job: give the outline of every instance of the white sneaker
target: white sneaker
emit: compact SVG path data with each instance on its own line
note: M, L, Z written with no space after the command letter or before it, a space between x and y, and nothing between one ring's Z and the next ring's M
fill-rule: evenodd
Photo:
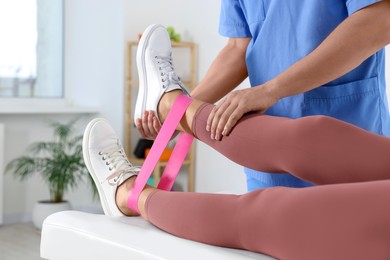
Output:
M116 193L117 187L127 179L135 175L139 172L139 168L134 166L129 162L121 144L114 130L110 125L106 119L98 118L91 121L87 126L84 133L83 142L83 151L84 161L94 181L97 188L102 206L105 214L113 216L120 216L124 215L118 208L116 204Z
M147 110L153 110L158 119L157 106L159 101L164 93L177 89L182 90L185 94L189 95L175 71L172 61L172 50L170 37L165 27L161 25L156 24L154 25L150 25L143 33L137 48L137 65L139 77L139 91L136 103L134 119L141 118L144 111Z

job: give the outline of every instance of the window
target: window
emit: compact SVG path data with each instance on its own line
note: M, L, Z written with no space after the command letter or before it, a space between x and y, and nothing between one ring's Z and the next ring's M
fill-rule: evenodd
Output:
M0 97L16 97L59 98L63 97L63 0L0 0Z

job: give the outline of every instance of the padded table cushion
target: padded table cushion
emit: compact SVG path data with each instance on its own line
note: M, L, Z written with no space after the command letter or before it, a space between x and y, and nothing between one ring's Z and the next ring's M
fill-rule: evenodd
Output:
M54 214L45 219L42 229L41 246L41 257L53 260L83 260L92 259L96 260L119 259L134 259L138 260L149 259L189 260L194 259L232 260L257 259L265 260L274 258L259 254L242 250L232 249L208 245L180 238L169 234L157 228L140 217L113 217L76 211L62 211Z

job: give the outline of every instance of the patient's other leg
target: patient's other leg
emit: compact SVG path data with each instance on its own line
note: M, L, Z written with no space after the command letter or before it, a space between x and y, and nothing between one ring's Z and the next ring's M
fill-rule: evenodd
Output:
M305 259L327 260L332 259L349 259L360 260L373 259L380 260L390 259L390 209L388 201L390 194L390 181L382 181L327 185L298 189L280 187L258 190L242 195L231 195L171 192L157 190L151 193L147 199L143 209L143 216L159 228L177 236L196 241L219 246L244 249L270 255L278 259L300 260Z
M388 202L390 195L390 180L358 183L325 185L299 189L281 187L261 189L242 195L171 192L160 190L147 186L141 194L138 205L142 216L161 229L174 235L196 241L219 246L243 249L267 254L279 259L314 259L318 260L339 259L369 259L384 260L390 259L390 248L388 244L390 240L390 208ZM124 214L133 213L127 206L127 195L136 177L132 177L119 187L117 194L117 205Z

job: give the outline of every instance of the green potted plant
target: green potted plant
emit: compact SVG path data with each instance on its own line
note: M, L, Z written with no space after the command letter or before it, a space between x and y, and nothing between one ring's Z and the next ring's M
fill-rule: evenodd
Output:
M49 124L53 128L54 136L54 140L45 142L36 142L30 145L28 149L31 155L17 158L9 162L6 167L6 172L13 173L15 177L23 180L36 174L40 174L48 186L50 194L50 200L42 201L38 201L34 207L33 214L33 222L36 227L40 229L45 218L49 215L58 211L70 209L70 203L64 200L64 193L77 186L84 177L86 177L96 195L95 186L88 173L83 160L82 149L82 135L73 135L76 120L73 120L68 123L63 123L56 122Z

